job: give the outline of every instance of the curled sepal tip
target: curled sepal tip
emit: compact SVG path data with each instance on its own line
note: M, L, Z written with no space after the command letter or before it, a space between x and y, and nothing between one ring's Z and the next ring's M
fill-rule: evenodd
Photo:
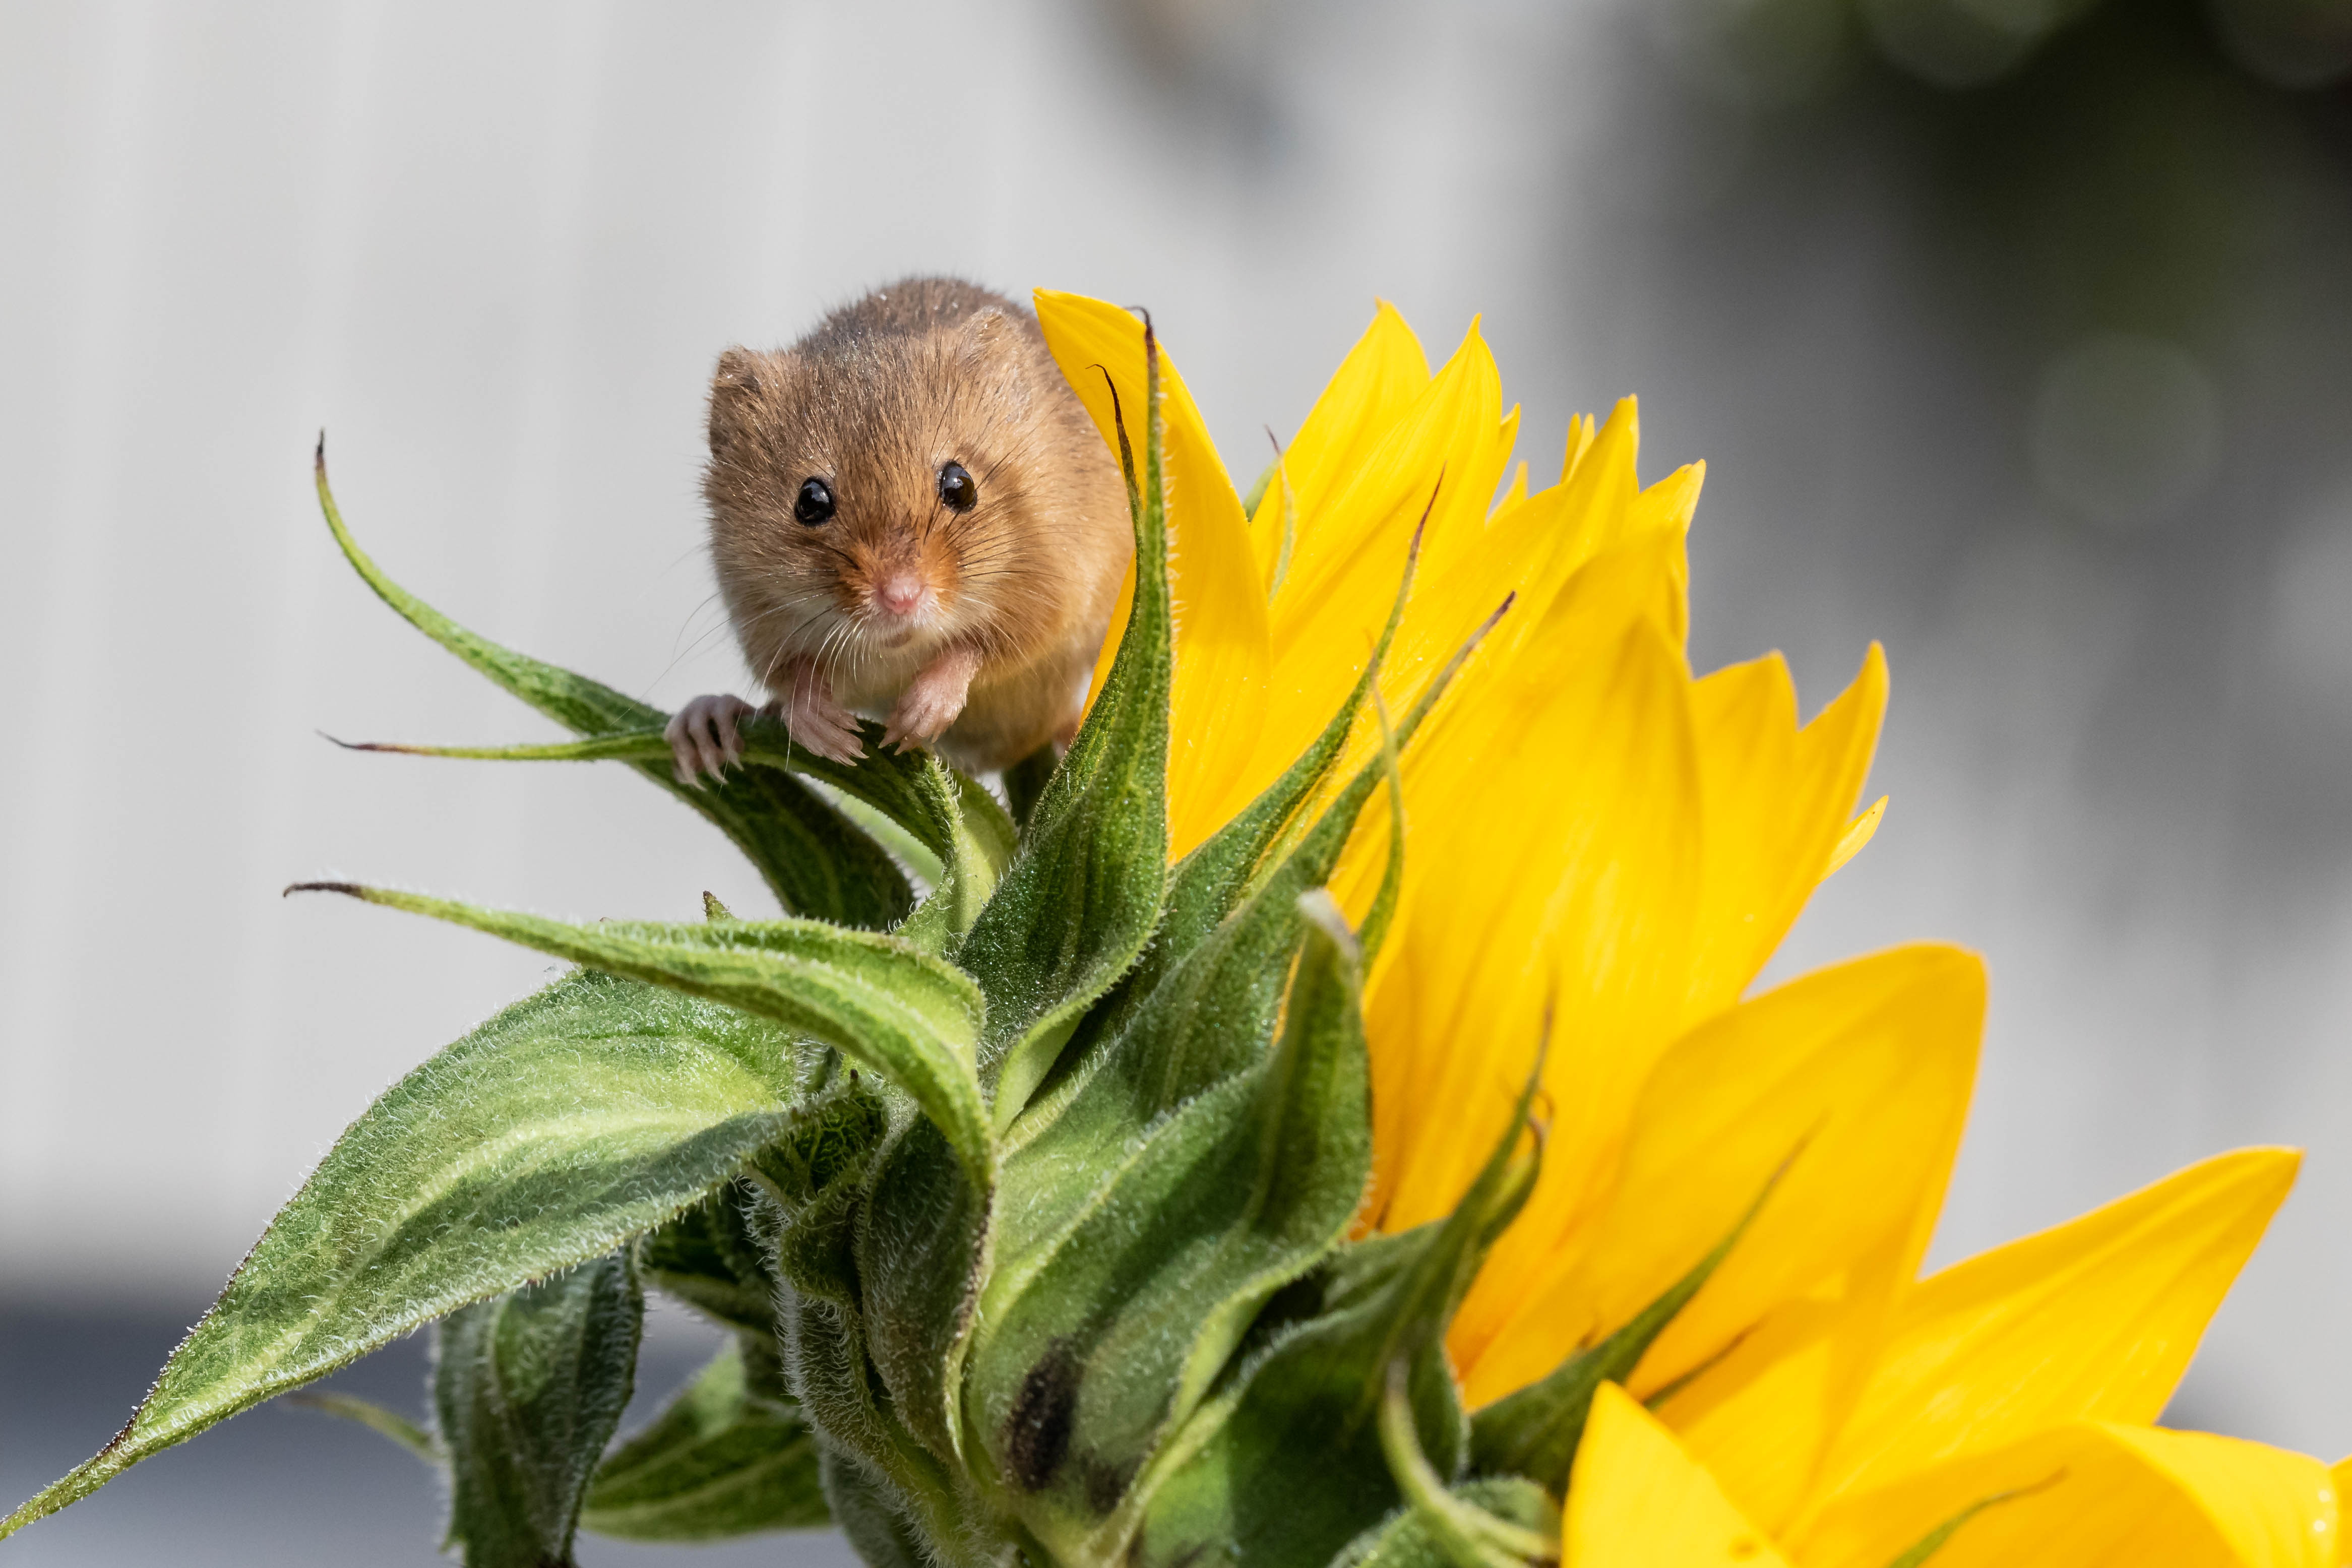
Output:
M1451 1568L1529 1568L1530 1564L1557 1563L1561 1552L1557 1530L1543 1531L1497 1516L1454 1493L1433 1468L1420 1447L1410 1397L1408 1364L1401 1358L1389 1367L1379 1421L1381 1438L1393 1480L1428 1538Z

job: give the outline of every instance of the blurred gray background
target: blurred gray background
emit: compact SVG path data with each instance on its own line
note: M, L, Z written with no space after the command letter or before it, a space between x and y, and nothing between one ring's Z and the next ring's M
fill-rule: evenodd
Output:
M1957 939L1988 954L1995 985L1980 1090L1937 1258L2045 1226L2225 1145L2282 1140L2311 1150L2301 1186L2207 1340L2174 1418L2336 1456L2352 1446L2352 5L2330 0L1011 0L985 5L314 4L0 5L0 650L11 742L0 779L0 1491L11 1504L102 1443L272 1210L373 1092L544 974L541 960L475 936L337 901L279 901L286 881L343 873L572 915L691 915L705 887L746 908L764 899L722 839L619 769L504 768L343 754L319 737L521 740L550 729L395 621L334 556L310 496L309 446L322 424L347 515L390 571L472 627L666 704L742 682L702 560L696 475L704 378L722 345L789 340L825 306L915 268L1149 303L1244 483L1385 295L1441 361L1480 311L1541 476L1570 413L1642 394L1645 478L1704 455L1710 476L1694 538L1695 657L1701 668L1784 648L1810 713L1885 639L1896 692L1874 786L1894 797L1877 841L1821 894L1773 973L1911 938ZM269 1407L161 1459L4 1549L24 1563L425 1562L438 1506L425 1473L366 1432ZM587 1543L587 1563L845 1561L828 1537L665 1553ZM657 1318L644 1382L664 1394L699 1353L695 1328ZM423 1358L411 1343L346 1375L415 1408Z

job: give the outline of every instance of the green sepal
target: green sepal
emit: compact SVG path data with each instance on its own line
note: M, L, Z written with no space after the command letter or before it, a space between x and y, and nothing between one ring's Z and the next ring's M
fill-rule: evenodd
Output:
M971 1061L983 1010L980 992L962 972L890 936L804 920L664 923L609 922L585 925L353 883L297 883L290 891L328 891L471 927L571 961L726 1004L837 1050L899 1086L946 1133L960 1156L985 1186L994 1166L992 1140Z
M1135 587L1126 627L1110 670L1072 745L1034 805L1019 852L954 956L988 994L990 1017L981 1063L999 1129L1016 1116L1049 1070L1084 1013L1136 962L1159 920L1166 878L1169 709L1173 653L1166 528L1157 344L1146 322L1146 434L1143 477L1139 486L1122 420L1117 426L1135 528Z
M1266 1299L1323 1258L1343 1237L1370 1173L1369 1064L1362 1035L1356 944L1327 894L1304 898L1308 933L1280 1041L1260 1062L1186 1103L1128 1145L1119 1163L1097 1176L1085 1208L990 1279L971 1355L967 1411L972 1434L1029 1529L1066 1561L1097 1561L1107 1543L1089 1540L1112 1514L1162 1432L1196 1406Z
M1328 771L1360 704L1371 693L1376 664L1316 745L1247 811L1178 868L1168 916L1144 961L1080 1032L1079 1043L1007 1138L1006 1202L1025 1205L1023 1167L1083 1165L1096 1159L1178 1102L1252 1061L1267 1041L1288 960L1304 931L1297 911L1299 894L1328 881L1372 790L1388 781L1396 808L1396 756L1433 708L1463 664L1508 606L1508 600L1441 670L1393 733L1385 733L1382 755L1364 766L1281 856L1266 865L1252 859L1283 836L1284 825ZM1367 962L1393 907L1402 871L1402 836L1392 834L1390 864L1363 931ZM1066 1199L1080 1190L1050 1176L1045 1179Z
M269 1226L215 1303L176 1351L124 1430L95 1457L0 1521L0 1536L79 1500L131 1465L270 1396L310 1382L460 1307L609 1251L725 1186L790 1120L792 1045L772 1025L732 1009L605 975L580 971L511 1007L410 1073L360 1117Z
M753 1226L769 1242L782 1285L778 1301L778 1326L792 1379L808 1416L829 1442L856 1454L867 1469L885 1477L894 1491L940 1514L951 1490L946 1471L909 1429L868 1350L866 1283L860 1272L859 1234L883 1153L909 1124L928 1128L900 1099L895 1113L886 1097L851 1073L827 1088L788 1134L760 1153L749 1174L767 1197L752 1213Z
M982 1283L988 1277L993 1237L993 1184L976 1183L933 1124L909 1119L884 1147L856 1220L856 1261L862 1291L866 1349L902 1422L944 1464L960 1467L964 1458L961 1414L963 1365Z
M641 1281L690 1305L726 1327L743 1333L770 1336L773 1333L775 1278L764 1246L751 1229L742 1209L752 1195L748 1184L738 1181L638 1239L635 1260Z
M1358 1537L1334 1558L1328 1568L1453 1568L1453 1563L1421 1511L1404 1508ZM1476 1479L1450 1489L1450 1496L1463 1505L1533 1533L1557 1531L1560 1506L1538 1485L1519 1477Z
M644 1310L642 1294L625 1251L461 1310L444 1320L436 1332L434 1385L436 1420L452 1481L446 1545L462 1547L466 1568L568 1568L583 1495L632 1393Z
M1360 770L1290 853L1255 883L1240 907L1160 975L1155 985L1129 1009L1127 1021L1118 1033L1076 1053L1013 1128L1004 1148L1001 1204L1025 1238L1051 1238L1089 1200L1097 1173L1116 1168L1132 1142L1174 1108L1259 1061L1269 1046L1291 961L1307 932L1300 899L1328 878L1369 795L1388 775L1385 758ZM1171 932L1164 939L1171 949L1183 938Z
M1441 1479L1458 1480L1469 1437L1443 1344L1444 1330L1493 1241L1524 1205L1540 1162L1525 1122L1536 1082L1531 1076L1509 1130L1455 1211L1444 1221L1344 1248L1307 1291L1286 1291L1270 1306L1261 1342L1151 1459L1138 1493L1147 1499L1132 1551L1139 1568L1173 1568L1206 1563L1323 1563L1391 1512L1401 1500L1377 1424L1390 1368L1401 1362L1415 1440ZM1314 1455L1312 1485L1301 1484L1297 1466L1301 1454Z
M752 862L787 912L871 928L886 927L904 919L913 903L911 889L885 852L805 785L772 769L743 770L703 789L679 784L667 743L630 759L638 772L689 805L724 831ZM358 546L341 518L327 481L322 436L315 464L316 487L324 517L344 557L378 596L412 624L509 692L577 734L593 737L630 731L658 733L670 716L593 680L516 653L465 629L392 580Z
M1472 1467L1480 1474L1516 1474L1533 1478L1564 1494L1593 1398L1602 1382L1626 1383L1649 1347L1706 1283L1755 1219L1796 1156L1793 1153L1769 1177L1731 1229L1665 1291L1598 1343L1572 1351L1550 1375L1477 1410L1472 1421Z
M1329 774L1371 694L1408 601L1417 564L1421 535L1417 528L1390 615L1359 679L1339 710L1306 750L1249 805L1182 858L1170 872L1165 910L1154 939L1112 999L1089 1016L1078 1034L1077 1048L1117 1033L1171 969L1197 948L1234 909L1265 856Z
M1530 1564L1557 1563L1560 1554L1559 1531L1544 1517L1555 1511L1547 1508L1538 1514L1542 1522L1533 1527L1496 1514L1457 1495L1435 1471L1420 1448L1407 1387L1407 1364L1402 1359L1391 1364L1378 1425L1392 1479L1422 1528L1422 1534L1451 1568L1528 1568Z
M767 1337L733 1336L651 1424L612 1451L596 1469L580 1516L581 1528L607 1537L643 1542L700 1542L779 1530L821 1527L830 1519L818 1476L818 1441L784 1385L780 1364Z

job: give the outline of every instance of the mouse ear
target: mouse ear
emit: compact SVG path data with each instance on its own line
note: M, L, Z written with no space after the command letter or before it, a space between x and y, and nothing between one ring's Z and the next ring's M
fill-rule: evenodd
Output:
M1019 403L1025 404L1028 395L1023 324L1002 307L991 306L973 313L962 325L963 358L968 366L987 365L991 382Z
M711 386L708 436L714 455L745 432L750 424L752 404L762 388L758 356L740 347L730 347L720 355Z

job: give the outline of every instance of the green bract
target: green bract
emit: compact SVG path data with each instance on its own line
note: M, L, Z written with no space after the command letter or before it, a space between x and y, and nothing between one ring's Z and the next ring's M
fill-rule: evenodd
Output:
M705 924L574 924L346 883L304 884L471 926L583 966L434 1057L368 1109L275 1220L112 1444L0 1522L3 1535L78 1500L160 1448L438 1320L434 1432L340 1396L318 1403L371 1424L450 1473L450 1541L476 1568L569 1562L573 1531L679 1542L835 1522L874 1564L1497 1563L1556 1554L1558 1502L1593 1386L1630 1366L1714 1260L1642 1321L1472 1423L1444 1358L1444 1329L1486 1249L1528 1193L1538 1154L1525 1116L1453 1218L1403 1235L1347 1239L1372 1167L1359 942L1320 885L1436 694L1401 718L1385 762L1348 781L1328 778L1372 688L1369 669L1322 736L1257 802L1171 868L1165 803L1172 647L1155 354L1147 330L1150 406L1139 468L1125 446L1139 567L1130 618L1108 678L1069 753L1015 770L1021 827L986 790L927 757L870 754L854 768L813 758L766 720L747 726L744 766L704 789L674 781L659 710L468 633L389 580L352 541L319 473L327 522L361 576L411 623L582 738L441 755L625 762L718 824L757 865L788 917L740 920L710 900ZM646 1428L614 1447L649 1285L732 1331L721 1354ZM1400 832L1361 942L1374 946L1396 898Z

